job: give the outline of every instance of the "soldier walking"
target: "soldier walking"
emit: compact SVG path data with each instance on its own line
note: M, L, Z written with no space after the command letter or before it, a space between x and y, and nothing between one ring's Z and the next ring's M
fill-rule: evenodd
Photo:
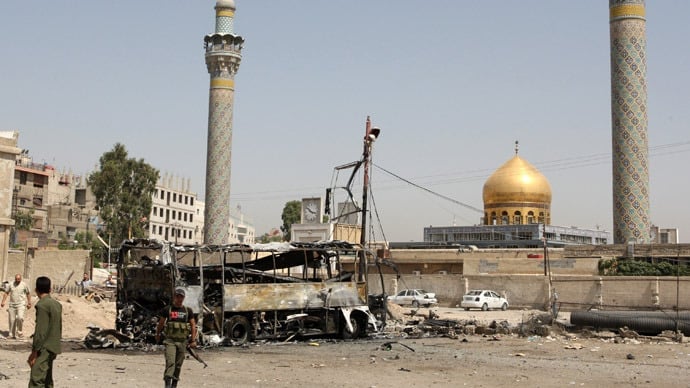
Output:
M35 290L40 300L35 304L36 316L35 332L33 336L32 351L27 361L31 369L30 375L29 388L54 387L53 376L53 363L57 356L61 351L62 321L62 307L59 302L51 298L50 294L51 288L51 281L49 277L42 276L36 279L36 286Z
M165 388L175 388L178 384L181 368L184 361L187 346L196 347L197 328L195 318L191 309L182 305L186 294L184 288L176 288L174 293L172 305L163 308L158 315L159 319L156 331L156 342L160 342L161 333L165 333L165 338L163 342L165 346L165 367L164 374Z

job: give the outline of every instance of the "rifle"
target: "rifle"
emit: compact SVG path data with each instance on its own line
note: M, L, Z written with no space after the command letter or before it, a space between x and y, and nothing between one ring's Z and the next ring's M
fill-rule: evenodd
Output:
M207 363L201 359L201 358L191 346L187 345L186 349L191 356L199 362L203 364L205 369L207 367L208 367Z

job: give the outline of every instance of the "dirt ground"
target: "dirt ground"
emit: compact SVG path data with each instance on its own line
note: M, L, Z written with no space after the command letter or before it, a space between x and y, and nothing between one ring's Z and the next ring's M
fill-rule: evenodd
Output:
M279 387L288 386L377 387L497 387L501 386L532 387L579 386L600 387L690 387L687 371L690 366L690 344L663 341L659 338L634 340L615 338L581 338L579 333L543 337L508 335L460 335L456 338L440 337L412 337L395 330L382 336L349 342L325 339L284 343L258 343L243 347L228 347L200 350L199 354L208 364L208 368L190 358L185 362L179 387ZM56 386L104 387L145 387L162 386L163 354L157 347L148 351L114 349L86 350L81 341L88 331L86 324L91 323L112 329L114 322L114 304L89 302L77 297L58 298L64 305L64 336L63 353L56 360ZM23 387L27 385L29 368L26 362L30 349L29 340L1 339L0 344L0 387ZM441 319L475 319L480 321L505 320L518 325L529 312L515 310L487 312L440 308L435 310ZM5 308L0 314L0 333L6 334L7 314ZM26 333L32 333L34 310L27 312ZM567 312L558 317L567 321Z

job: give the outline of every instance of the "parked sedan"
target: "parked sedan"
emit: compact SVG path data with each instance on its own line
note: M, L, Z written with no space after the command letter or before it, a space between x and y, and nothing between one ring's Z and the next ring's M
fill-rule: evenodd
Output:
M461 307L468 311L471 308L478 308L484 311L491 309L496 309L507 310L509 305L507 300L494 291L488 290L472 290L463 296L461 303Z
M401 291L396 295L388 297L388 300L393 303L400 305L410 305L414 307L422 306L427 307L438 303L434 293L428 292L422 289L406 289Z

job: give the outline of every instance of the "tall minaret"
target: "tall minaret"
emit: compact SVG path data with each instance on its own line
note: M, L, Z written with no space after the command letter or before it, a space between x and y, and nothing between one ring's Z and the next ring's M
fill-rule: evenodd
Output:
M644 0L609 0L610 17L612 129L613 199L613 215L614 243L626 243L630 241L641 243L648 243L650 238L649 193L647 116L645 6Z
M230 220L230 189L231 165L232 126L234 99L234 77L238 70L241 59L241 50L245 39L233 33L233 27L235 4L234 0L218 0L215 7L216 13L215 33L204 36L205 57L210 79L208 130L205 197L205 219L204 244L219 245L228 243Z

